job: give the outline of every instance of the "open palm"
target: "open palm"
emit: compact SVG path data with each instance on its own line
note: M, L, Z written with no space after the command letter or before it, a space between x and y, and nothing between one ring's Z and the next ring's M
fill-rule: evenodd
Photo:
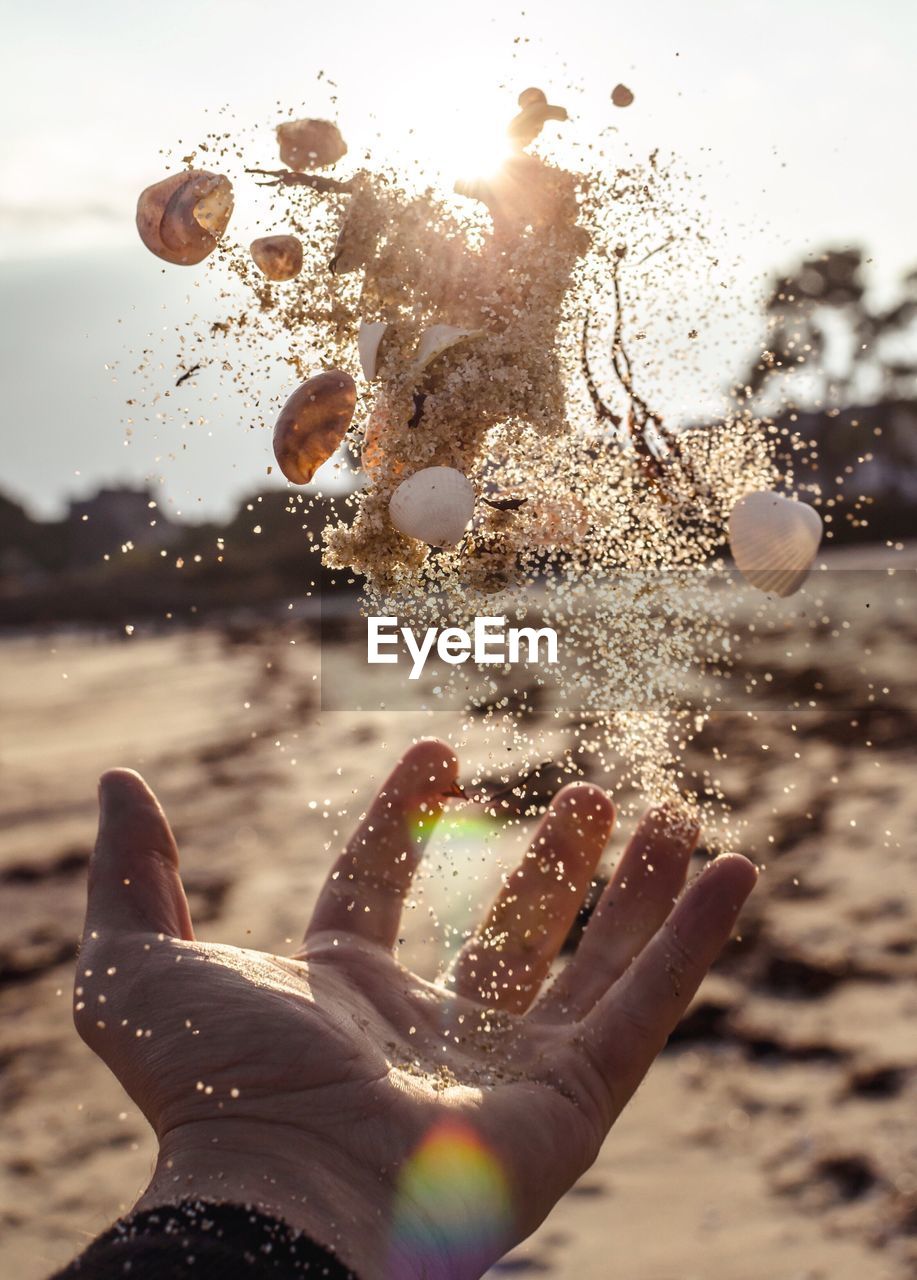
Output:
M260 1204L334 1250L362 1277L475 1277L533 1229L596 1156L604 1137L669 1035L729 933L756 876L750 863L734 855L717 859L679 899L696 833L677 826L663 810L648 814L631 840L573 958L535 1002L591 880L613 826L614 806L597 787L569 786L555 798L520 867L507 879L489 915L436 985L409 973L394 957L403 901L426 840L455 788L458 762L444 743L420 742L400 760L324 885L300 950L291 958L195 941L170 829L153 795L136 774L116 769L102 778L102 821L91 869L87 918L77 977L75 1016L79 1032L112 1069L158 1133L161 1154L141 1207L195 1197Z

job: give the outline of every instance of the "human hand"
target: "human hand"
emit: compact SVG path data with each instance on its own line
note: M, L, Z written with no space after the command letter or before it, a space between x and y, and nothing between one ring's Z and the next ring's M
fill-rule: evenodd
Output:
M195 941L172 833L156 799L137 774L117 769L102 776L100 832L90 868L87 915L77 974L75 1020L80 1034L111 1069L154 1127L161 1149L140 1209L192 1198L258 1204L332 1249L365 1280L471 1280L532 1231L595 1158L607 1133L670 1034L729 934L757 876L750 862L733 854L715 859L672 906L683 885L696 832L677 828L663 810L642 819L573 956L541 999L534 1003L587 890L613 826L614 808L605 793L589 785L567 787L556 796L519 868L507 879L487 919L437 984L403 969L394 956L403 902L424 846L455 786L458 764L447 745L425 740L410 749L395 768L324 884L300 949L290 958Z

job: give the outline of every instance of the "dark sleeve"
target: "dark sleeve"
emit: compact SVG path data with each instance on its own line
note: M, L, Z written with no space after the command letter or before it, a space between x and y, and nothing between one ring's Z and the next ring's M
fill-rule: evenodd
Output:
M236 1280L301 1280L306 1276L319 1280L359 1280L330 1251L290 1228L286 1223L249 1206L190 1201L140 1212L120 1220L92 1242L83 1253L49 1280Z

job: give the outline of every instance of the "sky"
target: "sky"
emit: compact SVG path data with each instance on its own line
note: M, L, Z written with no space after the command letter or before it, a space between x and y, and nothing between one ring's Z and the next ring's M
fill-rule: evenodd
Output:
M568 108L580 137L614 124L621 153L644 158L656 147L676 155L691 176L698 209L718 224L744 314L728 313L738 332L703 363L703 379L724 386L761 325L756 309L768 272L823 246L866 245L880 289L917 261L917 174L908 143L914 124L913 66L917 64L917 6L902 0L767 0L643 0L638 6L581 0L444 4L339 0L329 6L273 0L161 0L154 6L103 0L15 5L6 0L3 31L8 63L0 83L0 372L3 388L1 488L45 516L102 482L149 479L185 514L224 514L238 497L264 484L267 440L251 429L260 397L283 392L285 371L245 402L218 405L206 430L177 425L126 436L127 401L142 390L130 373L137 351L180 319L191 295L198 311L208 294L200 269L163 269L139 244L132 221L137 192L164 173L164 150L177 154L217 126L240 135L267 163L273 160L272 126L281 111L336 117L355 156L363 149L416 159L450 177L476 153L490 121L508 119L520 89L534 83ZM608 95L619 80L631 86L637 99L626 112L612 108ZM243 236L255 222L244 198L230 229ZM680 402L704 398L704 388L679 387ZM201 388L213 408L214 386Z

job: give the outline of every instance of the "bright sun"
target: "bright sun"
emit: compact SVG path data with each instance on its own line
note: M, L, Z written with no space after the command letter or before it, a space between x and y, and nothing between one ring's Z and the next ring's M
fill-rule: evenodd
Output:
M457 129L455 133L442 139L442 149L438 161L438 167L450 186L457 180L468 181L495 176L513 152L504 128L495 127L491 121L489 129L471 130L466 127Z
M517 109L514 100L503 95L483 95L443 104L424 118L413 120L409 133L398 146L397 151L417 164L424 173L434 177L447 190L451 191L456 181L487 177L496 173L512 152L506 127Z

